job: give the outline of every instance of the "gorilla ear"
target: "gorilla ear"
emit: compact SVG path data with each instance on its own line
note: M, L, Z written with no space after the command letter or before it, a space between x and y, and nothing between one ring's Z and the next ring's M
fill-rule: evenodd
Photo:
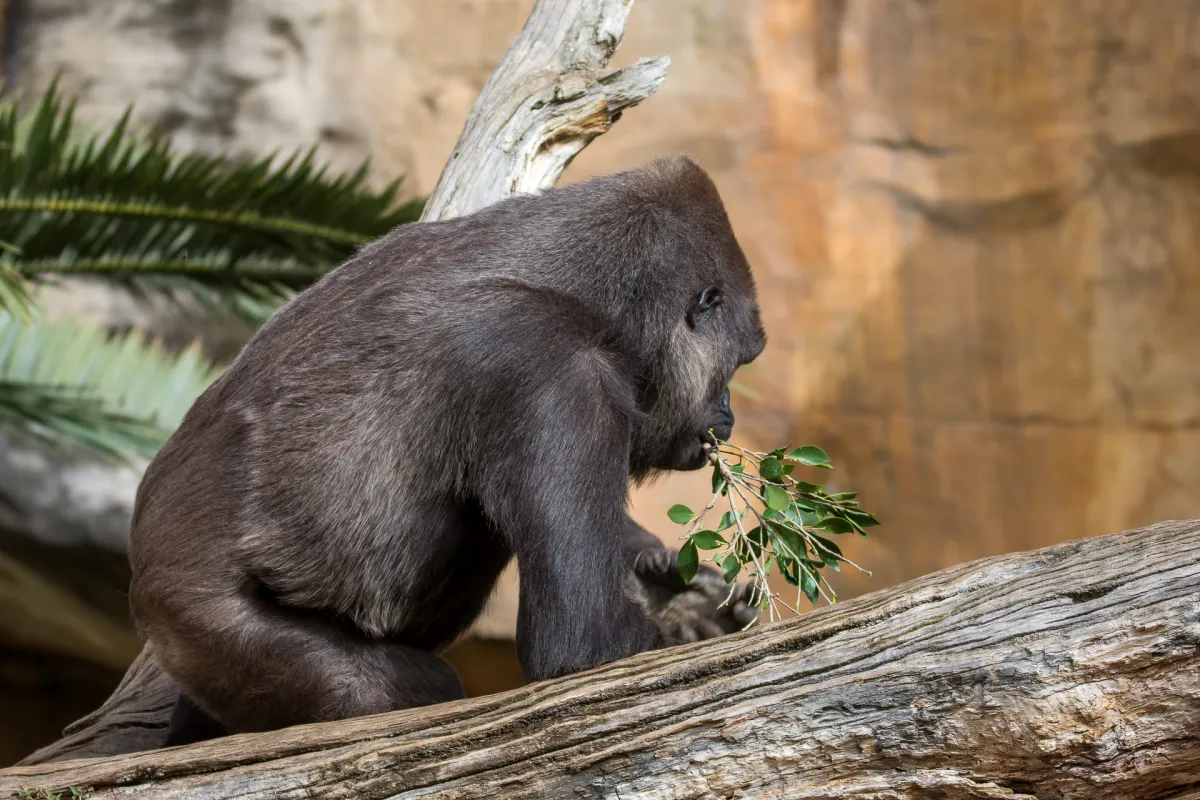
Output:
M714 308L720 305L723 300L723 294L720 287L714 285L706 288L694 301L687 314L687 322L690 328L695 329L700 321Z

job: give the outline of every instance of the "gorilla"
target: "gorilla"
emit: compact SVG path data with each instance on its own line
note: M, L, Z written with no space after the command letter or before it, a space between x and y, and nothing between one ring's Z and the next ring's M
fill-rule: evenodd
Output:
M747 585L729 586L709 567L686 586L676 572L676 554L629 518L628 487L664 471L704 467L712 436L728 439L734 423L727 386L735 370L756 358L766 344L752 276L712 180L694 161L678 156L637 170L504 201L460 219L403 225L365 248L277 311L195 404L149 466L138 490L131 535L131 607L139 632L182 690L167 744L439 703L465 696L454 669L437 655L476 619L507 562L516 557L520 583L516 650L527 680L547 679L652 649L738 630L756 618Z

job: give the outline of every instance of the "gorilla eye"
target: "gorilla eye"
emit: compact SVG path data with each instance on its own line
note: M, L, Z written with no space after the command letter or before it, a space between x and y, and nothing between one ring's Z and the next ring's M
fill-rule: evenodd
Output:
M703 291L690 308L687 315L687 321L689 326L694 329L700 318L712 309L720 305L723 299L723 295L719 287L711 286Z

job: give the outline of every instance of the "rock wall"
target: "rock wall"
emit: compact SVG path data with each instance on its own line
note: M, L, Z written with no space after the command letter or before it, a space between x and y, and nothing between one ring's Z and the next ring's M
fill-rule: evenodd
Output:
M741 438L762 445L818 443L835 458L837 485L856 488L885 525L852 555L875 569L873 578L842 577L844 594L884 586L966 559L1200 514L1200 246L1194 221L1200 212L1200 4L1182 0L639 0L617 62L666 53L674 62L665 87L584 152L567 173L569 180L631 167L659 154L689 151L713 173L758 276L771 345L743 377L752 394L736 399ZM181 145L248 156L320 142L323 154L341 166L371 155L381 180L408 174L411 193L430 190L476 94L531 5L530 0L107 0L10 0L10 77L18 92L38 91L57 71L88 119L110 120L134 100L139 121L171 132ZM675 476L634 495L634 514L669 539L665 507L703 495L704 476ZM485 629L509 630L513 592L507 584Z

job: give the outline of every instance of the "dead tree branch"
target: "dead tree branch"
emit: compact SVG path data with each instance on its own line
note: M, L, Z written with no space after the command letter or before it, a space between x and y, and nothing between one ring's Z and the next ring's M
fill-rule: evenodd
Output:
M478 97L466 126L424 210L422 220L438 220L470 213L515 193L536 193L553 186L572 159L592 140L609 129L624 110L645 100L665 79L669 58L644 59L622 70L604 70L619 44L633 0L540 0Z

